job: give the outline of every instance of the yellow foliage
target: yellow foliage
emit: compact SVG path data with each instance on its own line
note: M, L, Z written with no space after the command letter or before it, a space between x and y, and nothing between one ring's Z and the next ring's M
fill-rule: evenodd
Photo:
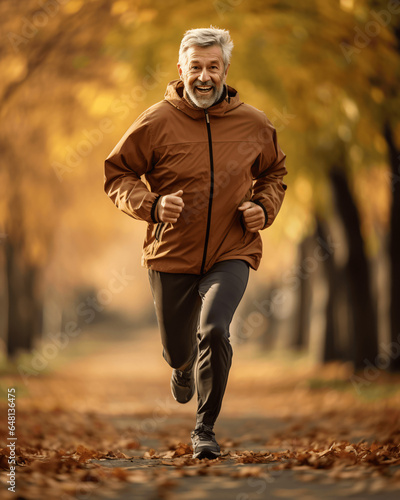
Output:
M130 9L130 6L128 2L126 1L117 1L112 4L111 13L111 14L116 15L122 14L124 13Z
M158 14L158 10L156 9L144 9L139 11L137 18L138 23L148 23L154 20L155 18Z
M387 145L385 140L381 134L376 133L374 136L373 140L373 144L375 148L378 153L382 154L386 153L387 149Z
M91 115L100 117L106 114L111 104L115 98L115 96L112 91L105 91L98 93L93 101L90 106L90 113Z
M131 258L133 244L138 254L146 224L126 218L115 209L102 191L103 161L130 124L143 110L162 99L167 82L175 76L180 38L186 29L213 24L230 30L235 44L228 82L237 89L243 101L260 109L277 125L279 142L287 155L287 196L276 223L261 234L267 251L275 254L273 259L263 261L262 267L277 267L278 258L287 262L296 257L296 245L312 225L315 209L329 218L332 214L328 170L337 159L337 143L345 142L348 170L353 177L363 177L358 198L365 236L373 233L378 221L387 223L390 194L383 178L375 174L369 184L369 170L387 172L387 149L381 125L384 108L392 112L388 99L396 90L395 68L399 57L394 48L392 26L381 27L381 32L347 62L339 47L344 40L354 45L355 25L363 31L371 13L367 2L350 0L306 2L265 2L260 0L208 2L178 0L173 9L166 2L151 0L143 3L125 0L105 2L104 10L96 1L69 0L61 5L57 16L50 17L43 28L26 27L17 8L7 17L5 8L0 2L0 14L4 20L4 32L16 33L17 52L9 42L0 62L1 92L12 91L12 101L8 100L0 133L5 175L1 175L0 220L12 219L12 226L25 234L28 245L25 258L44 263L55 240L63 242L56 247L54 261L63 263L67 273L82 279L84 263L95 260L99 276L104 270L99 254L104 251L113 260L113 246L121 238L126 246L118 244L118 259ZM36 0L26 0L24 17L30 24L38 4ZM107 116L113 122L110 133L91 134ZM68 167L62 180L58 178L53 166L55 161ZM24 200L19 215L14 209L13 195ZM143 93L131 92L143 88L143 80L152 84ZM87 147L88 133L93 142ZM393 115L393 127L396 131L396 119Z
M0 72L2 76L2 81L1 85L4 86L13 82L17 82L22 80L26 76L27 72L27 66L28 60L21 54L15 54L7 56L0 59Z
M311 202L313 195L312 188L311 184L309 180L303 176L299 176L294 186L296 195L300 203L304 204L308 204Z
M383 102L384 98L385 97L383 92L380 88L374 87L372 87L371 90L371 96L374 101L379 104Z
M359 117L359 110L357 105L354 100L353 100L348 97L344 97L341 102L342 107L344 111L348 118L352 121L356 121Z
M354 6L354 0L340 0L340 5L341 9L345 11L350 12L353 10Z
M68 2L63 5L63 10L68 14L73 14L77 12L81 9L84 4L84 0L69 0Z

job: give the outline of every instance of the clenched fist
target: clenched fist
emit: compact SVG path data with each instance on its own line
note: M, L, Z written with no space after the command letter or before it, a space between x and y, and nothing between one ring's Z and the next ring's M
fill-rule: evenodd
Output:
M265 215L263 209L258 205L249 201L247 201L237 208L240 212L242 210L244 222L246 229L250 232L256 232L262 229L266 223L265 219Z
M165 222L176 223L183 209L184 205L182 198L183 191L181 190L176 192L169 195L162 196L158 201L156 208L156 215L157 219L161 222Z

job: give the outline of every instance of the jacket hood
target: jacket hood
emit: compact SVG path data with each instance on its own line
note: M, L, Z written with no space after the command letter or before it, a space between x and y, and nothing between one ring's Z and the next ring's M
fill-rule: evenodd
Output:
M195 119L204 119L204 109L194 107L188 100L184 98L184 85L181 79L171 81L168 85L164 96L165 100L178 109ZM239 97L238 92L233 88L227 85L226 86L226 96L224 100L213 106L207 109L210 115L222 115L243 104Z

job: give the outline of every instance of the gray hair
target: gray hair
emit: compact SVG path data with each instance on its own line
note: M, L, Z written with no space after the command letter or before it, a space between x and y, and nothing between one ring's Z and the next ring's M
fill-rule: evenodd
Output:
M185 60L184 55L189 48L193 46L206 47L216 45L221 48L224 65L226 70L230 62L232 50L234 45L231 39L229 31L210 26L210 28L205 28L193 29L186 31L182 39L179 52L179 64L184 66Z

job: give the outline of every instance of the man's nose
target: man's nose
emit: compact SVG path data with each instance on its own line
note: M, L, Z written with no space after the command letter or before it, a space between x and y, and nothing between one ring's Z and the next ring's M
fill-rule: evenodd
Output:
M202 69L202 70L199 78L201 82L205 83L205 82L209 81L210 77L209 76L208 70L205 68Z

